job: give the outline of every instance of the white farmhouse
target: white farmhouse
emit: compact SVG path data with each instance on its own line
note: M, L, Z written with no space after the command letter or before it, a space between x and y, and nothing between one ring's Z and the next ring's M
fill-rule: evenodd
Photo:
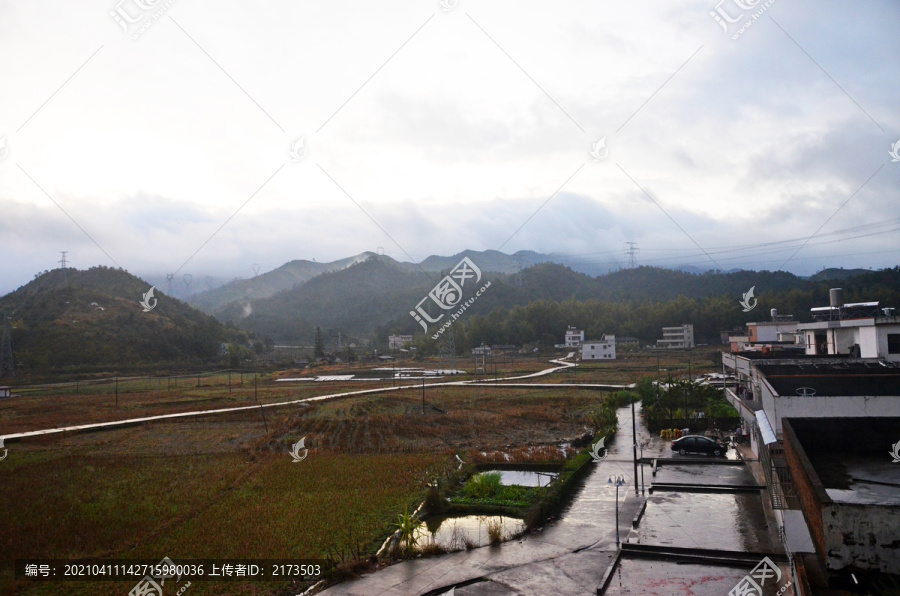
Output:
M603 335L600 340L593 340L585 341L582 345L582 360L613 360L616 358L615 343L615 335Z

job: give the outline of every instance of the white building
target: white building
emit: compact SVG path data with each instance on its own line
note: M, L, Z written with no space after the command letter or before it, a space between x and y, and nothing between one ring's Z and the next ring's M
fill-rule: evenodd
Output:
M692 324L685 324L675 327L663 327L663 339L657 340L657 348L685 349L694 347L694 333Z
M803 334L807 355L847 355L859 358L881 358L887 361L900 362L900 317L893 315L894 308L879 308L879 302L871 302L843 304L841 288L831 289L831 306L811 308L815 322L800 324L797 331Z
M571 326L566 330L564 347L569 348L576 348L581 346L584 342L584 331Z
M394 350L404 349L407 346L412 342L413 336L411 335L391 335L388 337L389 345L389 349Z
M601 340L592 340L583 342L582 347L582 360L593 360L616 359L615 345L616 341L614 335L603 335Z

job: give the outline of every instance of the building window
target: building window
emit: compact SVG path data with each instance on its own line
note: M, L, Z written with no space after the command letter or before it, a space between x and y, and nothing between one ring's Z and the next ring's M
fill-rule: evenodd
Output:
M900 354L900 334L887 334L888 352L890 354Z

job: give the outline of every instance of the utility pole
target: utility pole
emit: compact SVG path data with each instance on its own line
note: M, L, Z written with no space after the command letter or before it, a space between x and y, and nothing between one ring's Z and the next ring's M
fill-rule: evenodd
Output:
M690 397L691 403L693 400L693 384L692 379L691 360L689 356L689 385L688 390ZM685 405L684 415L687 422L689 429L689 423L687 409L687 401L688 397L686 395L685 400L686 400Z
M637 451L636 428L636 422L635 405L634 399L631 399L632 424L633 438L633 453L635 488L635 495L638 496L638 481L637 483L638 475Z
M264 410L258 398L258 386L257 381L258 377L254 376L254 396L260 409L261 415L263 419L266 431L266 434L268 434L268 430L267 423Z
M422 413L424 416L425 412L425 378L424 371L423 369L422 380Z

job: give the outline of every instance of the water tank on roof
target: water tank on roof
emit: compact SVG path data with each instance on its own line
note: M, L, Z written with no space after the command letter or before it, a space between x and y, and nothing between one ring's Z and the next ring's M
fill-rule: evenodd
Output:
M842 288L833 288L829 290L830 302L830 306L835 307L840 307L844 305L843 298L843 292Z
M773 308L770 311L770 313L772 321L776 321L777 319L778 314L777 309Z

